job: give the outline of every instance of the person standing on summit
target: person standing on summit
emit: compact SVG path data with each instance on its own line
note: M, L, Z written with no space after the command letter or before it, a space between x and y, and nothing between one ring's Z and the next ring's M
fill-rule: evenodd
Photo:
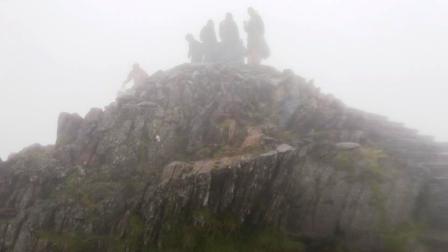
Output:
M219 28L219 33L221 41L220 46L220 60L225 63L244 63L244 53L245 49L239 33L238 27L231 13L227 13L225 19L220 23Z
M139 64L135 63L132 69L128 75L127 79L123 82L122 88L125 88L126 84L133 80L135 86L139 86L145 83L145 82L149 77L149 75L141 68Z
M200 33L200 39L203 45L204 53L204 62L207 63L213 63L217 61L217 50L218 42L215 30L214 22L211 20L209 20L205 27L203 27Z
M220 38L223 43L234 43L239 41L240 40L240 36L238 28L236 23L233 18L233 16L231 13L227 13L225 18L220 24L219 28L219 32Z
M265 28L264 23L261 17L253 7L248 8L248 12L250 19L244 23L244 28L247 34L247 50L248 64L259 65L263 59L269 58L270 54L270 50L265 39Z
M186 35L186 39L187 41L189 46L188 57L191 61L191 63L202 63L203 59L203 46L200 42L196 40L192 34L188 34Z

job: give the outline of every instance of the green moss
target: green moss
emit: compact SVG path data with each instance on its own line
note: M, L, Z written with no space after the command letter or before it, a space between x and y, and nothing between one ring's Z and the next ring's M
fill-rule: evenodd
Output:
M283 142L290 143L294 141L295 140L300 138L300 135L297 133L287 130L279 130L274 128L268 130L267 135L272 136L273 138L281 140Z
M75 176L74 178L69 178L63 188L62 195L60 196L68 196L78 202L84 207L88 209L94 209L100 201L109 197L113 197L115 192L119 191L123 187L120 183L100 181L94 181L84 180Z
M247 225L242 225L236 217L228 214L222 214L218 217L207 210L202 210L192 213L195 224L184 220L176 223L170 223L166 225L161 235L160 245L156 251L199 251L233 252L242 251L273 251L280 252L284 251L299 252L304 251L304 246L300 241L296 241L289 238L281 232L273 228L263 227L251 227Z
M142 244L144 232L144 222L140 216L136 214L134 214L130 216L129 221L129 225L121 246L125 246L127 248L131 251L139 251L139 249L143 247L143 242Z
M344 170L350 172L350 173L354 172L355 168L355 157L349 152L338 152L334 158L334 164L337 170Z
M282 233L267 229L255 230L236 230L232 232L217 228L213 229L209 228L205 229L191 226L184 226L171 231L169 235L165 235L161 246L157 251L224 251L271 251L281 252L283 251L300 252L304 251L304 246L300 241L296 241L289 239Z
M363 171L358 178L361 181L365 182L370 186L371 192L371 197L370 204L377 217L376 229L383 241L386 252L404 252L409 251L410 242L417 240L422 232L422 226L414 223L407 223L396 226L390 224L391 222L387 209L387 192L385 192L383 184L385 180L393 178L396 174L397 170L394 166L390 166L386 169L382 162L389 157L381 150L373 148L362 148L360 151L360 161L363 165Z
M326 238L308 241L306 251L309 252L359 252L352 250L348 249L344 241L343 237L337 236L334 236Z
M302 242L293 240L288 238L282 233L277 230L273 229L262 229L261 231L257 232L253 236L249 238L250 242L246 244L247 251L254 247L258 251L285 251L298 252L305 251L305 247Z
M388 176L392 171L393 170L387 170L381 165L381 161L386 158L387 158L387 156L383 151L379 149L369 148L364 148L360 150L363 157L363 160L365 163L366 170L364 174L367 178L379 180L379 181Z
M59 233L44 231L36 233L39 240L47 241L61 250L71 252L93 252L98 251L99 246L113 243L114 238L109 236L101 236L89 235L78 233Z
M410 223L407 223L400 225L389 231L384 233L383 235L385 246L386 252L405 252L410 251L411 242L419 240L419 239L424 232L424 226L420 224Z
M140 173L133 175L135 176L114 179L109 171L105 169L101 169L91 168L87 175L81 175L78 169L74 169L61 183L59 187L48 196L53 199L65 200L70 199L75 201L88 209L96 208L98 203L105 199L114 198L118 192L125 192L127 195L132 196L141 191L145 186L147 177Z
M377 234L382 238L386 252L402 252L409 251L409 246L411 242L417 240L422 232L421 225L413 223L402 224L398 226L392 226L387 209L387 193L384 189L384 182L393 179L397 174L398 170L390 162L387 155L380 149L369 147L364 147L356 151L346 152L340 152L333 158L333 163L337 170L348 171L352 176L352 182L360 182L370 187L371 192L370 201L371 207L377 218L376 226ZM384 164L388 162L388 167Z
M358 150L348 151L340 151L335 155L331 161L332 164L337 170L347 172L349 173L348 181L353 182L364 182L371 183L382 182L389 177L395 172L393 169L386 169L383 164L383 161L387 159L387 155L380 149L375 148L371 147L364 147Z
M194 153L194 156L198 159L206 158L207 157L211 156L214 151L215 151L216 147L207 146L200 149Z
M138 215L134 214L130 216L125 235L121 238L114 234L108 235L100 235L69 232L71 233L59 233L47 231L42 231L36 233L39 240L47 241L57 248L64 251L73 252L108 251L112 252L133 251L145 251L143 246L144 224L143 220Z

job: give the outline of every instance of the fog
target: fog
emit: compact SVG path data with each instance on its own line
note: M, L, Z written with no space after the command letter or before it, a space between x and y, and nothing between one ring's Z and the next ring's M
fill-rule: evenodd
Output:
M50 144L55 141L58 114L63 111L84 114L92 107L103 107L113 101L116 94L134 62L138 62L149 74L161 69L167 69L186 62L187 45L184 39L185 34L191 32L196 35L210 17L217 23L222 20L226 12L231 11L239 23L247 19L246 8L252 6L259 10L266 24L268 42L273 55L265 63L282 70L288 68L308 79L313 79L323 92L333 94L352 107L385 115L425 134L433 135L439 140L448 141L447 93L448 89L448 0L309 0L257 1L235 0L216 1L204 0L175 1L121 0L38 0L0 0L0 154L2 158L33 143Z

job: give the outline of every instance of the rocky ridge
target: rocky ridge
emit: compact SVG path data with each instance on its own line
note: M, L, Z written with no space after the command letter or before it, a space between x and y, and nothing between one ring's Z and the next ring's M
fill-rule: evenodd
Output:
M336 98L323 94L310 82L290 71L279 72L269 67L211 65L183 65L168 71L156 73L143 85L130 90L104 109L93 109L83 118L75 114L62 113L59 118L57 140L54 146L34 145L0 163L0 251L319 251L444 251L448 243L446 209L448 147L386 118L347 107Z

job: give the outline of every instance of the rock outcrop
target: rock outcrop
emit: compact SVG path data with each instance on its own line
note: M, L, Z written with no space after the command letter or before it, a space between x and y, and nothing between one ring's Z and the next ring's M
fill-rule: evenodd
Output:
M34 145L0 163L0 251L218 251L446 251L448 240L444 235L448 228L446 191L448 193L446 146L386 118L347 107L336 98L323 94L311 83L289 71L280 72L266 67L208 65L183 65L169 71L156 73L143 85L130 90L104 109L93 109L83 118L78 115L63 113L59 119L56 145L52 146Z

